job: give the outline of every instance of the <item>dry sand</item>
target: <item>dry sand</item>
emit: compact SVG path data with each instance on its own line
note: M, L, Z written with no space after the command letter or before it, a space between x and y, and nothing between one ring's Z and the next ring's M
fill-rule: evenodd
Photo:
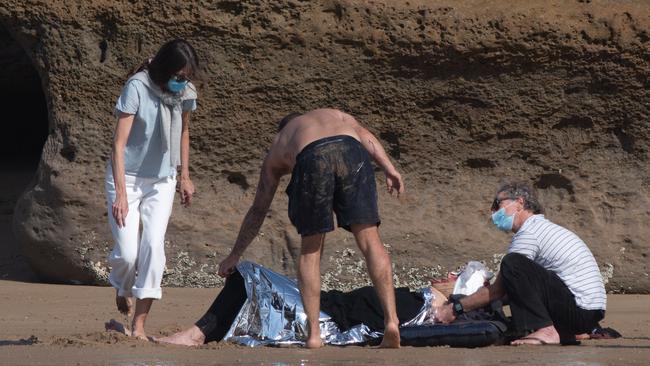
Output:
M103 323L113 317L119 318L112 304L112 288L37 284L0 280L0 365L169 365L246 364L264 365L367 364L452 364L475 365L520 364L585 365L646 365L650 363L650 316L648 312L649 295L613 295L609 297L609 310L603 325L612 327L623 333L624 339L612 340L586 341L580 346L531 346L515 347L503 346L478 349L456 349L444 347L404 348L397 350L380 350L369 347L327 347L321 350L266 348L250 349L222 343L195 348L150 344L127 338L119 334L103 331ZM178 330L192 323L209 305L218 290L211 289L165 288L163 301L155 302L148 326L150 335L159 336Z

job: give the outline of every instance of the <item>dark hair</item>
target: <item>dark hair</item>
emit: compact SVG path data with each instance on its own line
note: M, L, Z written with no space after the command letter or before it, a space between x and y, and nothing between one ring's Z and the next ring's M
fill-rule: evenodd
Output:
M301 114L296 112L292 112L281 119L278 123L278 132L280 132L286 125L289 122L295 118L300 116Z
M154 57L146 60L138 67L130 72L129 77L134 74L145 69L149 71L150 78L161 88L166 89L166 83L177 72L187 67L189 68L188 78L195 79L200 79L201 72L199 67L198 58L194 49L188 42L182 39L174 39L166 43L162 46Z
M526 183L522 182L506 182L500 186L496 193L495 198L492 204L492 211L498 210L500 202L499 195L500 193L504 193L508 199L516 199L521 197L524 201L524 209L528 210L536 214L541 214L544 210L538 199L536 191Z

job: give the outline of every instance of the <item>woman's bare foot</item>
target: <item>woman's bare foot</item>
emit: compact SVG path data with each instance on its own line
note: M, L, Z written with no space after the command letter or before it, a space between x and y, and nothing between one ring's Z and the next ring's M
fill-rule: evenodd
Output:
M145 325L146 319L150 310L153 300L152 298L146 298L142 299L137 299L135 309L134 315L132 321L132 336L140 340L149 341L150 339L146 336L145 329Z
M113 319L105 323L105 331L114 331L125 335L131 337L141 340L148 341L152 340L143 332L138 332L132 331L127 328L123 324L119 322Z
M139 321L134 317L133 321L132 322L132 329L131 336L139 340L147 341L151 340L147 337L144 327L144 321Z
M553 325L551 325L540 329L524 337L511 342L511 345L553 345L560 344L560 338L559 334Z
M132 302L130 298L118 295L116 289L116 303L118 311L123 314L128 316L131 315L132 311Z
M119 322L114 319L110 319L110 321L106 322L105 325L105 330L108 331L116 331L116 332L124 334L128 336L131 336L131 331L125 327L122 323Z
M133 337L139 340L146 341L150 341L149 337L147 337L146 333L142 330L137 331L134 329L131 335Z
M205 334L196 326L192 326L192 327L183 331L178 332L167 337L159 338L155 338L154 340L159 343L163 343L179 345L188 346L199 346L204 344L205 340Z
M390 324L385 326L383 339L379 347L382 348L400 348L400 337L399 328L397 324Z

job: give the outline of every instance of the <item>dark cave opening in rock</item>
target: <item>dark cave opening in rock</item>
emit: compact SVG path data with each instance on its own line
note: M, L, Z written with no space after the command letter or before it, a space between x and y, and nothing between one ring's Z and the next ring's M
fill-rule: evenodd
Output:
M13 234L12 225L14 208L18 199L32 179L37 168L49 128L47 103L43 91L40 78L29 57L8 31L0 24L0 105L2 128L0 135L0 194L0 234L3 238L0 242L0 279L9 279L28 280L33 279L33 275L21 254Z

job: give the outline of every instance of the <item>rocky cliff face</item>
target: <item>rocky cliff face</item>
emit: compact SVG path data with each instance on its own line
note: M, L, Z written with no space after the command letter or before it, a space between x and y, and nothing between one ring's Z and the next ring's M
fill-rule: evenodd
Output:
M255 190L259 165L272 138L276 120L288 112L327 106L349 111L379 136L406 179L407 193L400 201L380 193L383 238L392 255L398 284L415 286L470 259L484 260L493 267L507 247L509 237L494 230L489 222L489 206L498 182L510 177L528 181L537 187L550 219L577 232L591 247L612 291L650 291L648 261L650 229L649 135L650 99L650 9L644 1L530 1L516 6L507 1L408 1L278 1L152 2L120 3L97 1L84 3L5 0L0 7L0 25L25 51L40 76L49 112L49 131L34 183L29 186L14 210L14 229L33 266L45 279L99 284L106 276L106 255L112 245L107 222L102 180L114 125L112 109L129 69L151 55L168 39L179 37L189 40L199 52L207 77L200 90L200 103L192 122L192 173L199 193L192 208L175 207L168 231L166 284L214 285L216 264L227 254ZM300 239L287 221L284 180L260 234L245 256L292 275ZM351 235L338 231L328 236L323 260L326 286L346 287L367 281Z

